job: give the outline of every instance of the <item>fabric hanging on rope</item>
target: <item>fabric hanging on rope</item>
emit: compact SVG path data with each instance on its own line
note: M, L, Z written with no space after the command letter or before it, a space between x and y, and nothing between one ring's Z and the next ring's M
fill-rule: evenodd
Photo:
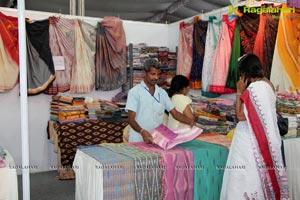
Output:
M54 95L60 92L64 92L69 91L70 87L71 75L72 68L74 64L75 56L74 25L75 19L67 19L60 17L50 17L49 20L50 25L49 26L49 36L50 36L49 40L52 56L58 58L63 58L63 69L54 71L56 77L52 84L52 86L48 89L44 93Z
M18 66L19 64L19 53L18 34L18 19L17 17L7 16L0 12L0 34L2 38L3 43L11 57L17 64Z
M279 14L277 13L271 13L273 14L269 14L259 15L260 20L259 21L259 26L255 40L253 51L253 54L257 55L260 59L263 69L264 75L268 78L270 78L271 66L275 46L277 30L278 28L278 22Z
M276 45L273 58L271 74L270 80L274 84L275 88L278 88L279 92L296 92L300 90L300 57L299 59L300 51L300 45L299 41L300 33L300 13L287 13L281 12L279 20L278 30L277 35ZM282 4L282 8L287 8L286 4Z
M213 93L223 94L228 93L233 93L236 91L226 88L228 89L225 88L230 59L232 47L232 43L234 32L236 22L236 18L231 18L230 20L228 15L223 15L223 21L220 32L217 46L214 55L212 63L212 74L210 82L210 86L209 91Z
M13 60L8 51L3 43L1 35L0 36L0 92L6 92L14 88L17 83L18 80L19 70L17 63Z
M80 20L75 20L74 26L75 30L75 51L76 57L75 55L76 60L72 70L70 90L71 93L87 93L91 92L94 86L95 80L95 66L94 62L95 54L95 46L96 31L95 27L84 22ZM85 35L89 34L91 36L87 44L85 40L87 37L84 38L84 33ZM94 41L94 45L88 45L88 43L92 44L92 41Z
M232 50L230 59L229 68L227 76L226 84L226 88L235 89L236 89L236 84L239 79L238 64L238 59L241 55L240 34L240 29L238 24L237 25L236 23L235 29L232 47Z
M191 70L192 61L193 45L192 47L193 41L193 33L194 23L189 23L181 22L179 25L179 43L178 48L177 65L177 69L176 74L181 75L183 75L189 78L190 78L190 74Z
M26 22L27 44L27 76L28 94L37 94L45 90L52 83L55 78L55 74L54 65L49 44L49 20L35 21L34 23Z
M205 51L203 63L202 76L202 94L203 96L212 97L216 97L220 95L218 94L210 93L209 91L210 81L212 73L211 74L212 66L212 62L215 50L218 40L220 29L222 22L223 21L219 20L214 16L209 16L208 24L207 33L205 44Z
M194 171L187 167L194 166L194 156L192 152L188 150L182 149L175 147L166 151L154 144L147 144L143 142L137 142L135 143L129 143L127 144L135 146L141 149L141 151L152 152L160 154L161 160L160 165L164 167L162 178L162 199L167 200L182 199L191 200L195 198L193 198L194 186Z
M193 39L193 47L192 62L190 78L190 88L193 89L201 89L202 85L201 81L202 75L203 62L205 50L205 44L207 31L208 21L204 21L200 20L194 24Z
M95 86L96 90L101 90L105 91L112 90L116 89L122 86L126 81L127 68L126 61L126 39L122 21L118 18L114 17L104 17L103 21L98 23L96 39L96 62L95 67L96 75Z

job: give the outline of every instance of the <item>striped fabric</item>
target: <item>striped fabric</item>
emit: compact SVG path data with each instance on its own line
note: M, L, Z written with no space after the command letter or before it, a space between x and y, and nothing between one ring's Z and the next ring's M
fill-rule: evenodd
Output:
M220 200L220 193L222 185L223 170L218 167L226 166L226 162L228 153L228 149L224 146L219 145L211 144L197 140L193 140L193 141L185 143L178 145L179 148L182 148L193 152L194 156L194 199L201 200Z
M134 198L138 200L149 199L162 199L162 190L161 186L162 182L162 171L160 167L160 158L159 154L142 151L138 148L124 144L102 144L102 146L116 153L122 154L129 157L134 159L134 164L135 162L134 168L135 178L136 198Z
M91 92L94 86L95 80L95 65L94 61L95 57L95 48L96 30L93 26L83 22L83 21L77 19L74 24L75 32L75 55L76 61L72 69L72 72L70 90L71 93L87 93ZM85 32L90 33L90 39L86 42L84 36ZM91 44L92 40L95 43L90 47L87 42Z
M87 154L97 160L100 164L95 166L96 170L103 171L103 199L124 200L126 199L129 200L135 199L135 194L134 175L134 160L127 156L114 152L103 147L95 146L88 146L86 147L82 146L78 148L83 152ZM102 188L97 188L100 190Z
M57 94L59 92L65 92L70 90L70 85L72 68L74 64L75 56L74 25L75 19L68 19L56 17L50 17L49 35L49 39L52 56L63 56L64 62L65 70L59 70L55 72L56 78L53 82L52 87L45 91L45 93L53 95Z
M163 150L155 145L148 144L141 142L138 143L129 143L129 145L137 146L139 148L143 151L152 152L158 153L161 157L161 161L160 166L164 169L162 177L162 196L164 200L172 200L176 199L180 200L182 199L189 200L187 199L193 200L194 182L194 173L193 169L194 163L193 152L183 149L174 147L174 148L167 151Z

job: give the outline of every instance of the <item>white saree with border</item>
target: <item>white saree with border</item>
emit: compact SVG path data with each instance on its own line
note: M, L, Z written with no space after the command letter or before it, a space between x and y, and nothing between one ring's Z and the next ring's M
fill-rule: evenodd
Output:
M244 104L244 112L246 117L246 121L242 121L237 124L232 144L230 150L226 166L224 168L224 173L220 200L245 199L253 200L272 199L289 199L288 184L286 176L286 172L283 163L281 151L281 139L277 125L276 108L276 96L269 84L264 81L258 81L250 84L241 97Z

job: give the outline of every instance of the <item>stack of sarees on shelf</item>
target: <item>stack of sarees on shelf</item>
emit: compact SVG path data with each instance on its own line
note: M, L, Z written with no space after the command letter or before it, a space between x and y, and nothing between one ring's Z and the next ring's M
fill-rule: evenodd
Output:
M193 104L192 105L194 112L198 114L199 115L195 124L199 127L203 129L203 133L212 133L212 132L226 135L229 131L235 127L237 122L235 114L235 107L234 102L233 100L223 99L214 99L200 98L202 99L193 100Z
M87 101L86 106L88 110L88 118L92 120L96 120L98 119L97 116L97 111L100 111L101 109L101 105L99 101L90 101L92 102L88 102Z
M85 107L84 98L83 98L76 97L76 98L65 96L61 96L55 95L53 96L52 97L52 101L50 105L50 119L54 121L57 121L61 123L74 122L81 122L85 120L86 118L85 114L86 110ZM75 101L73 100L76 99Z
M276 108L278 112L280 112L283 117L288 118L289 123L289 127L288 132L285 136L285 137L294 136L300 136L300 94L284 93L278 93L277 95Z

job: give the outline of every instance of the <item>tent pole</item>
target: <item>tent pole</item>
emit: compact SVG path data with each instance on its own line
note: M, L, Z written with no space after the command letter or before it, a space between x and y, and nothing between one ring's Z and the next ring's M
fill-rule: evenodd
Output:
M29 151L28 128L28 109L27 86L27 78L26 45L26 39L25 16L25 5L24 0L18 0L18 26L19 52L20 84L20 98L21 120L21 126L22 148L22 176L23 196L23 200L30 200L30 190L29 161Z

